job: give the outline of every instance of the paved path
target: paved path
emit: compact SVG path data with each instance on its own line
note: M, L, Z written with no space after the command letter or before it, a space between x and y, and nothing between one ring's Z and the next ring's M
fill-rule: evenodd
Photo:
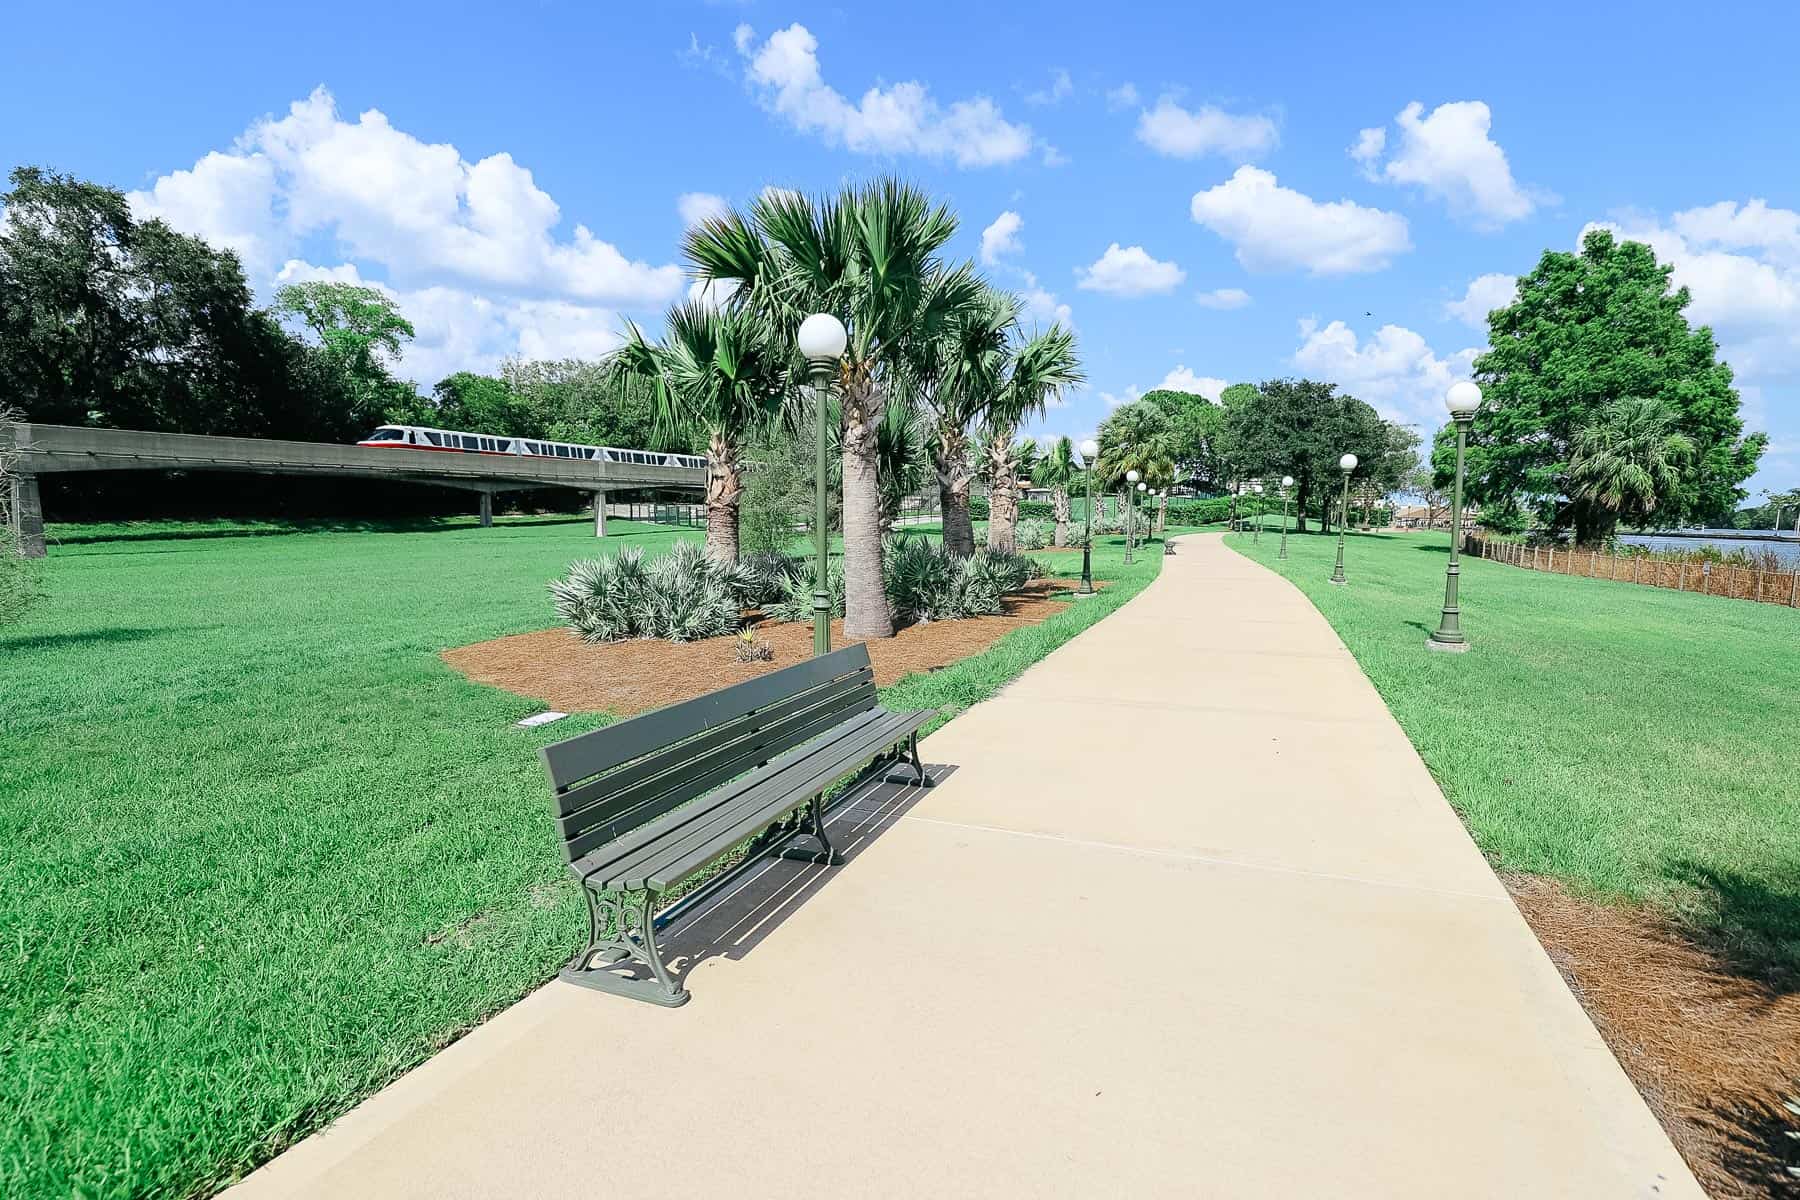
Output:
M554 982L246 1181L239 1197L848 1196L1700 1197L1699 1189L1486 866L1404 737L1335 635L1297 590L1208 537L1186 539L1154 587L924 744L945 781L926 794L887 788L845 807L837 821L856 854L835 873L783 863L671 939L692 959L689 1006L666 1011Z

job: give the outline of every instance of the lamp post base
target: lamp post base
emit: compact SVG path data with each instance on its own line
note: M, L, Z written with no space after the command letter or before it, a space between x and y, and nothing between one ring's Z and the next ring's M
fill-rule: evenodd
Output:
M1451 653L1464 653L1470 649L1470 644L1466 641L1450 642L1438 640L1434 637L1428 637L1425 644L1427 649L1440 652Z
M1348 581L1344 578L1331 577L1328 581L1330 584L1337 585L1346 585Z

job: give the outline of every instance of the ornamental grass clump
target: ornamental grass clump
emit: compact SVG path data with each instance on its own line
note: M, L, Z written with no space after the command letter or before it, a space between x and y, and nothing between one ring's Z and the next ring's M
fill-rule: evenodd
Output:
M647 561L640 550L631 547L614 556L576 562L565 578L549 584L558 616L585 642L596 643L653 638L681 642L729 634L741 625L743 609L759 595L766 582L742 565L712 559L697 543L678 543L670 553Z
M941 544L902 535L891 539L885 551L885 584L892 607L905 619L919 623L1001 613L1005 596L1023 588L1040 570L1034 561L1016 553L979 549L963 558Z

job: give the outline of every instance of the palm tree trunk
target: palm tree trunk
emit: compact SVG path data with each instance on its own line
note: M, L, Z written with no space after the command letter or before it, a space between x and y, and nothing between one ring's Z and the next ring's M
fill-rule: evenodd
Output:
M882 390L864 374L854 377L844 389L842 474L846 615L844 629L846 638L861 640L893 637L894 624L883 581L881 506L880 502L878 426L883 410Z
M940 430L934 452L935 466L939 481L940 501L944 545L951 552L965 557L974 551L974 538L969 507L972 476L967 460L967 439L962 429Z
M1071 504L1067 488L1062 485L1052 489L1052 499L1055 524L1053 545L1057 547L1065 547L1068 543Z
M1016 551L1017 486L1011 455L1011 430L1006 430L1004 436L997 435L991 440L987 450L990 469L990 511L987 535L987 547L991 551L1012 553Z
M735 563L739 556L739 513L742 489L740 468L737 458L737 449L715 430L709 439L706 499L706 525L705 546L708 556L720 562Z

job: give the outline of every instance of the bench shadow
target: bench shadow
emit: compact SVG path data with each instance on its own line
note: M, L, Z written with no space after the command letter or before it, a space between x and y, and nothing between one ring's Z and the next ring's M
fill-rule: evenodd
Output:
M854 869L855 859L929 794L929 789L910 784L885 782L878 776L852 787L827 813L826 824L834 848L842 857L842 866L826 867L775 858L764 858L759 867L746 869L733 885L718 892L658 934L658 942L672 975L683 985L695 966L711 958L742 959L806 902L827 887L842 871ZM955 773L955 766L926 764L927 776L937 785Z

